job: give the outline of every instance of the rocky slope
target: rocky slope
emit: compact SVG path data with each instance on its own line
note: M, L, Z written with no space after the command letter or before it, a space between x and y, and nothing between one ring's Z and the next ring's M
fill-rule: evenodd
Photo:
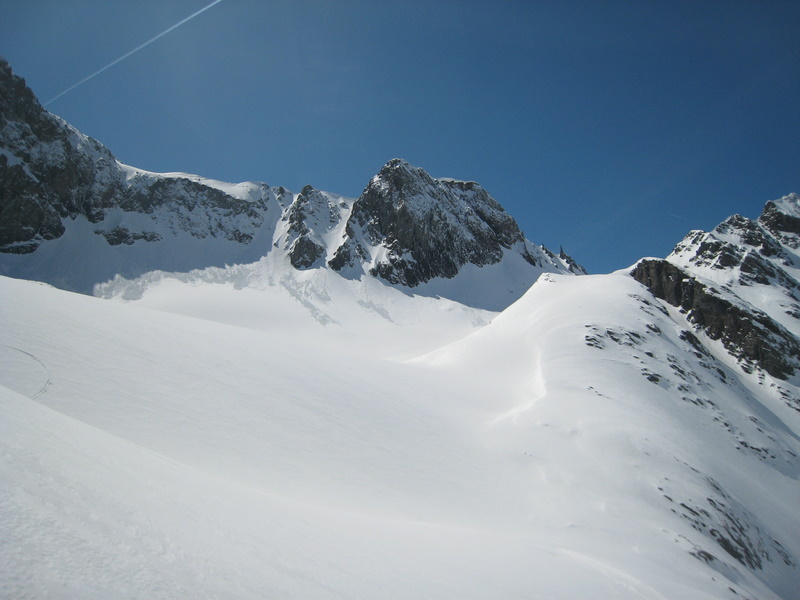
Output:
M666 259L645 258L628 270L563 286L559 302L582 312L572 329L583 328L585 346L597 353L595 357L573 350L568 361L561 358L563 374L575 363L582 365L573 382L585 404L593 393L605 411L635 399L627 409L637 414L654 412L658 425L646 436L663 436L662 456L647 450L642 460L653 464L642 471L659 476L654 488L675 519L676 542L685 545L687 552L728 580L732 598L743 592L737 585L752 575L770 590L744 592L745 597L796 597L800 558L791 525L777 526L777 520L793 518L785 502L797 496L800 473L800 311L797 304L800 285L800 195L792 194L768 203L756 221L734 214L710 232L691 231ZM600 289L624 284L611 278L628 275L644 288L615 294L606 293L605 306L600 305ZM596 294L592 309L582 309L583 298ZM594 452L603 453L613 436L599 443ZM585 420L588 403L573 410ZM503 313L504 318L519 308L520 302ZM634 415L619 417L622 429L626 420ZM780 507L768 506L777 498ZM687 447L685 435L694 439ZM555 365L559 358L545 359ZM598 369L588 377L583 372Z
M257 182L229 184L192 175L151 173L119 163L107 148L43 109L23 80L13 74L7 62L1 62L0 75L0 274L43 280L66 289L85 292L118 274L131 279L156 270L179 271L253 262L275 252L295 269L330 268L349 278L376 277L390 284L412 289L433 280L455 278L467 264L482 267L513 261L514 278L520 281L503 301L504 306L519 297L542 272L584 272L568 255L556 255L527 241L516 223L488 193L476 183L433 178L424 171L396 158L385 165L356 200L306 187L298 194ZM477 272L475 286L481 286L482 271Z
M800 365L800 236L800 196L793 194L767 203L761 215L756 221L735 214L710 232L691 231L666 259L644 259L630 272L634 278L647 286L656 297L679 309L695 330L720 343L743 370L770 376L788 405L800 412L800 397L786 389L784 382L796 381Z

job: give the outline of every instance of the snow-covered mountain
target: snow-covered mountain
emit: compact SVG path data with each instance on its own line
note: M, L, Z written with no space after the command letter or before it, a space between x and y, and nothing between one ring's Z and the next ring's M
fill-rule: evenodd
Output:
M297 194L258 183L226 184L191 175L147 173L118 163L106 149L43 110L25 85L3 65L0 161L0 269L16 278L0 278L0 597L412 598L666 598L790 600L800 597L800 196L768 202L757 221L734 215L711 232L692 231L666 259L647 258L613 274L583 276L575 262L528 243L511 217L477 184L435 178L399 159L388 162L355 200L307 187ZM72 293L40 282L96 295Z
M186 272L195 269L253 263L269 255L274 264L289 263L295 270L330 269L354 280L368 275L419 294L439 294L483 308L500 310L518 298L542 272L583 272L582 268L562 253L558 256L527 241L514 220L482 187L474 183L435 178L397 158L387 163L356 200L306 187L299 194L258 182L230 184L188 174L155 174L119 163L108 149L44 110L22 80L5 61L0 64L0 108L4 120L0 132L0 173L3 183L0 211L0 274L46 281L61 288L85 293L116 276L135 278L153 271Z

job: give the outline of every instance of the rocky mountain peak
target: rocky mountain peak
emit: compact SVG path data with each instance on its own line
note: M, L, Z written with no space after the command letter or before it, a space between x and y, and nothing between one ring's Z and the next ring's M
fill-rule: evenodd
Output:
M782 286L794 289L796 284L795 274L791 273L797 263L796 251L800 245L800 198L794 193L779 200L767 202L761 215L756 221L736 214L728 218L710 232L692 231L674 249L669 258L676 264L702 270L704 275L722 283L736 283L744 285L777 283Z
M22 120L35 125L41 125L47 123L50 119L43 118L44 110L32 91L26 84L25 79L15 74L7 60L0 56L0 118L11 121Z
M5 62L0 69L0 179L0 251L20 254L33 253L43 241L57 239L65 232L63 220L82 215L93 223L102 219L103 211L110 206L124 184L125 177L119 170L114 155L95 140L81 134L62 120L44 110L20 77L13 74Z
M758 222L762 225L783 243L793 249L800 247L800 195L794 192L778 200L767 202Z
M432 188L435 187L435 181L421 168L413 166L403 159L397 158L388 161L372 179L368 185L367 190L373 187L396 192L396 198L400 199L404 195L412 197Z
M163 238L162 225L187 231L197 238L218 237L245 243L251 241L264 213L258 202L243 201L192 176L162 176L121 165L106 147L45 110L21 77L14 74L6 61L0 65L0 166L0 252L19 254L33 253L45 242L62 238L69 223L85 220L94 225L93 233L106 239L109 245L131 245L137 242L157 242ZM257 226L242 231L237 225L243 221L242 217L251 219ZM111 213L150 215L148 222L136 217L126 218ZM127 221L137 222L132 229Z
M331 267L339 271L355 267L358 260L370 261L370 272L392 283L398 283L412 287L436 277L451 278L467 263L480 266L498 263L507 251L514 250L533 266L539 264L525 243L525 237L514 220L479 184L448 179L435 179L422 169L411 165L402 159L393 159L387 163L369 183L354 205L347 226L345 239L330 262Z
M342 218L341 211L346 205L337 205L334 201L333 197L314 188L310 185L306 185L297 197L286 210L284 219L289 223L285 241L283 245L288 253L289 260L293 267L300 270L306 269L320 265L320 261L326 252L326 245L323 235L338 225Z

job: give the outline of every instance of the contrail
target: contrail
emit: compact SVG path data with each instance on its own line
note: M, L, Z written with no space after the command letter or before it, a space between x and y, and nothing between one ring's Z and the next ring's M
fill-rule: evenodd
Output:
M63 91L44 104L46 106L83 84L99 75L120 62L146 47L177 28L224 0L214 0L214 1L168 28L139 46L130 51Z

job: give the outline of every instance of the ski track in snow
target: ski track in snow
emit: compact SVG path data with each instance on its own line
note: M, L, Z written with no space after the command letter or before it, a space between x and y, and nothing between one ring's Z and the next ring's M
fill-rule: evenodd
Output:
M11 382L14 388L35 400L45 393L53 384L48 368L42 361L33 354L22 349L7 345L3 345L0 354L0 377L3 381ZM36 365L32 368L30 364L31 360ZM25 358L20 362L20 355ZM43 376L45 382L40 382Z

